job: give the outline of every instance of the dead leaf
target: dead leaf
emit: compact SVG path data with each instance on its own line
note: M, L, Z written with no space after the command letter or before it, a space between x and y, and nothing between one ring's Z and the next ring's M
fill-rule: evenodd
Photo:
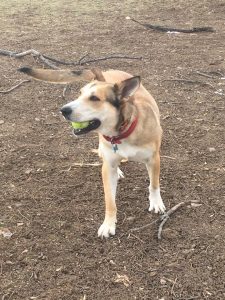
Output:
M201 203L191 203L191 206L194 207L198 207L202 205Z
M18 228L19 226L23 226L25 224L22 222L18 222L17 224Z
M4 235L2 236L6 238L12 238L10 237L14 234L12 233L11 232L8 228L2 227L0 229L0 235Z
M115 280L116 283L120 283L125 284L123 285L127 287L130 286L131 283L127 275L119 275L117 272Z
M166 280L163 278L161 278L160 281L161 284L164 285L166 284Z

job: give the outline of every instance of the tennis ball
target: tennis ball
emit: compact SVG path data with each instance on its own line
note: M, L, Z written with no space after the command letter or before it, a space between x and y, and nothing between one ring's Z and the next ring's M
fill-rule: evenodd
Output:
M89 122L87 121L83 122L72 122L71 124L74 129L81 129L86 128L89 124Z

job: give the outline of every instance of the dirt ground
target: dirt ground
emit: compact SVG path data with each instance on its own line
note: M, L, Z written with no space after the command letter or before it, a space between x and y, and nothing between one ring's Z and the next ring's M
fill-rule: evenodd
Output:
M148 183L147 172L142 164L128 162L121 167L126 176L119 184L117 200L118 208L117 236L103 241L97 238L97 230L104 218L103 192L100 166L78 166L74 163L97 163L100 159L90 151L98 146L97 135L93 133L77 138L72 136L70 125L61 118L59 110L62 105L75 98L82 83L74 85L66 100L62 98L63 87L32 81L7 94L0 94L0 183L0 232L7 228L13 235L7 238L0 234L0 300L34 299L63 300L143 299L158 300L225 299L225 265L224 234L225 214L224 204L225 162L225 104L225 63L224 59L225 35L225 1L177 1L94 1L0 0L1 49L20 51L32 48L53 57L68 61L76 61L87 52L92 58L117 53L132 56L142 56L143 60L112 59L93 64L104 69L110 68L123 70L141 76L144 84L159 104L163 131L161 181L162 196L168 209L181 201L198 200L202 205L186 206L177 211L165 225L162 241L157 240L158 223L133 233L132 229L148 224L157 219L156 215L148 213ZM0 56L0 91L6 90L26 78L15 70L24 65L44 67L44 64L30 56L19 59ZM164 25L181 28L189 28L199 26L213 26L215 33L178 34L162 33L149 30L127 19L127 15L145 23Z

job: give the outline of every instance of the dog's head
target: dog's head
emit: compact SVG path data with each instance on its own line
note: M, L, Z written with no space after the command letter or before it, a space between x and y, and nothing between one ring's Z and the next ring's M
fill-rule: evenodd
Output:
M136 76L117 83L109 83L105 81L103 74L100 70L95 68L90 70L77 71L59 70L34 69L25 67L19 70L35 78L36 79L50 82L63 84L72 83L79 80L92 81L81 89L81 93L77 99L70 102L62 107L61 112L66 119L73 122L89 122L88 126L82 129L76 129L75 134L79 135L93 130L97 130L103 134L112 135L115 133L122 107L127 99L133 95L139 87L140 83L140 77Z

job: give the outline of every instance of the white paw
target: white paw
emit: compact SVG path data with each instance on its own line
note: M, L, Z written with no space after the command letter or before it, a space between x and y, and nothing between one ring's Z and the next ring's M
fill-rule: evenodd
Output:
M117 168L118 179L123 178L124 178L124 174L120 168Z
M149 211L152 211L156 213L164 213L166 209L161 197L159 188L150 192L149 200L150 202Z
M102 225L100 227L98 231L98 237L103 238L107 238L111 235L115 235L116 225L116 223L114 222L109 222L111 223L104 221Z

